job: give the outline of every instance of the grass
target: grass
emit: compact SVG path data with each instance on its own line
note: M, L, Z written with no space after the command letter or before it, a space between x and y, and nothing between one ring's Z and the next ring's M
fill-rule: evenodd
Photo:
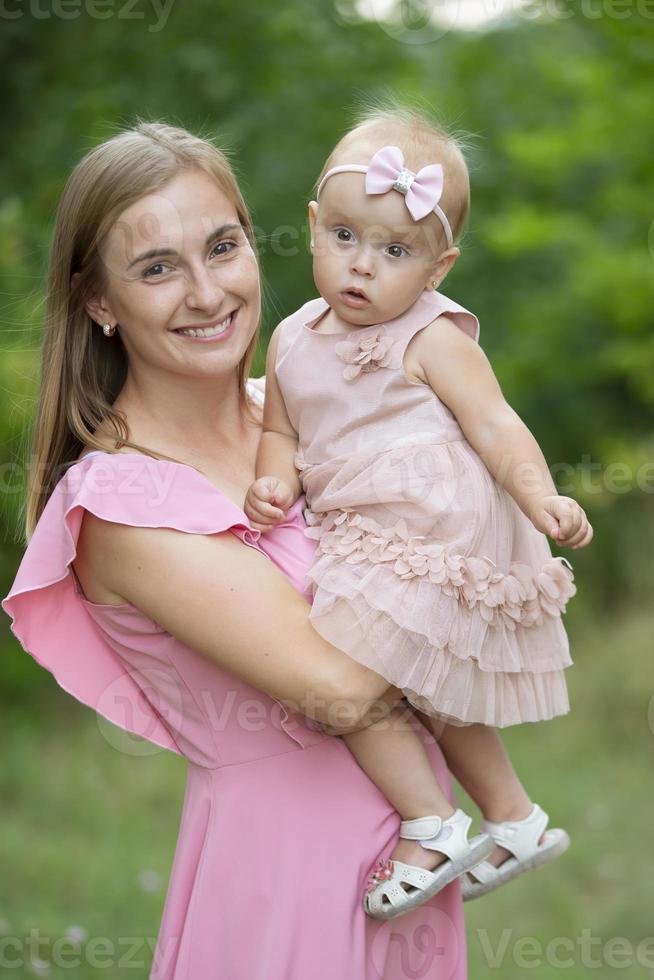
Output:
M649 705L654 692L652 677L652 618L642 611L617 619L575 625L572 648L575 665L567 671L572 708L569 715L541 725L525 725L505 732L505 743L531 795L550 815L552 826L565 826L573 840L570 850L556 864L519 879L489 897L465 904L471 976L475 980L522 980L531 973L543 980L583 976L637 978L654 977L654 921L651 898L652 849L651 845L652 765L654 758L654 733L647 718L654 720Z
M508 729L504 740L531 794L572 837L572 849L558 862L466 907L471 979L522 980L531 974L545 980L586 976L636 978L654 977L654 936L651 900L651 781L654 735L650 726L652 620L641 610L613 619L571 622L574 667L567 672L573 711L552 722ZM92 713L76 704L53 683L45 683L32 698L4 707L4 748L0 779L3 818L0 851L0 970L14 977L90 978L147 977L178 830L186 763L166 751L143 757L126 756L107 744ZM27 942L32 929L34 937L49 940L30 952ZM12 967L20 957L26 965Z
M101 733L93 713L75 703L53 683L47 687L47 700L40 694L27 717L25 710L5 710L5 753L0 779L3 815L0 848L0 937L17 937L21 948L12 943L0 968L15 977L89 978L93 976L147 978L162 909L178 828L184 787L185 761L164 750L148 757L125 756L110 746ZM47 941L37 950L26 944L32 930ZM20 970L10 967L18 958L26 962Z

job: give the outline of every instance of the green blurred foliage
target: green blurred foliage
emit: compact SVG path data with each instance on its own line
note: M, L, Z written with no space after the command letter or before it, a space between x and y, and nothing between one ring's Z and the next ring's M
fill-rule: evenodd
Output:
M45 271L54 211L67 174L83 153L136 116L167 121L210 135L231 152L256 224L266 293L263 341L254 373L262 373L265 341L276 321L314 294L307 246L306 206L326 154L347 126L359 99L390 93L435 109L446 125L471 134L472 213L461 256L442 289L480 316L483 342L508 399L538 437L562 491L579 497L597 531L591 549L572 553L580 591L571 608L616 610L619 603L643 601L647 594L654 480L652 418L654 403L653 266L654 252L651 83L654 25L632 6L618 16L607 2L598 17L570 2L540 16L517 15L491 30L443 31L429 42L407 21L402 29L362 18L351 0L227 3L223 0L174 3L168 19L159 24L151 3L116 4L104 20L91 16L80 0L79 17L33 16L26 2L19 17L3 20L0 47L6 77L1 119L5 149L0 166L0 331L0 434L4 459L0 513L4 533L0 585L6 594L20 556L21 455L34 406ZM28 690L36 674L28 658L2 657L1 668L8 691ZM627 479L611 487L607 474L616 463L624 464Z

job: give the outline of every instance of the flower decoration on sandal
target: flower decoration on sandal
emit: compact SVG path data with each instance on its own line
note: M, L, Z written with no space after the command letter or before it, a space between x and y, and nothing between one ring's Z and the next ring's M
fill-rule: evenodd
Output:
M391 361L391 352L395 341L387 336L383 328L373 333L366 333L364 337L337 343L334 348L335 352L347 365L343 372L344 380L353 381L362 374L373 372L381 368L389 366Z
M389 859L384 861L380 860L370 874L368 878L368 883L367 892L371 892L381 883L392 878L394 871L394 862Z

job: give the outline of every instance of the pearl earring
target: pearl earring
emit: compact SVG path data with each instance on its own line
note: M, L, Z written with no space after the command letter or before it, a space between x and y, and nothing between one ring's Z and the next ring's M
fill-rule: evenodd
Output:
M436 280L432 280L431 283L432 289L436 290L438 285L438 283Z
M106 322L103 326L103 332L106 337L111 337L115 333L116 327Z

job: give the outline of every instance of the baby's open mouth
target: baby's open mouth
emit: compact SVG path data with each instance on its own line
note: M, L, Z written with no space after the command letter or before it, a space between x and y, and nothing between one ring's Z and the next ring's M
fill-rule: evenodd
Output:
M364 291L355 287L347 289L343 291L343 295L352 298L356 300L360 300L367 301L368 298Z

